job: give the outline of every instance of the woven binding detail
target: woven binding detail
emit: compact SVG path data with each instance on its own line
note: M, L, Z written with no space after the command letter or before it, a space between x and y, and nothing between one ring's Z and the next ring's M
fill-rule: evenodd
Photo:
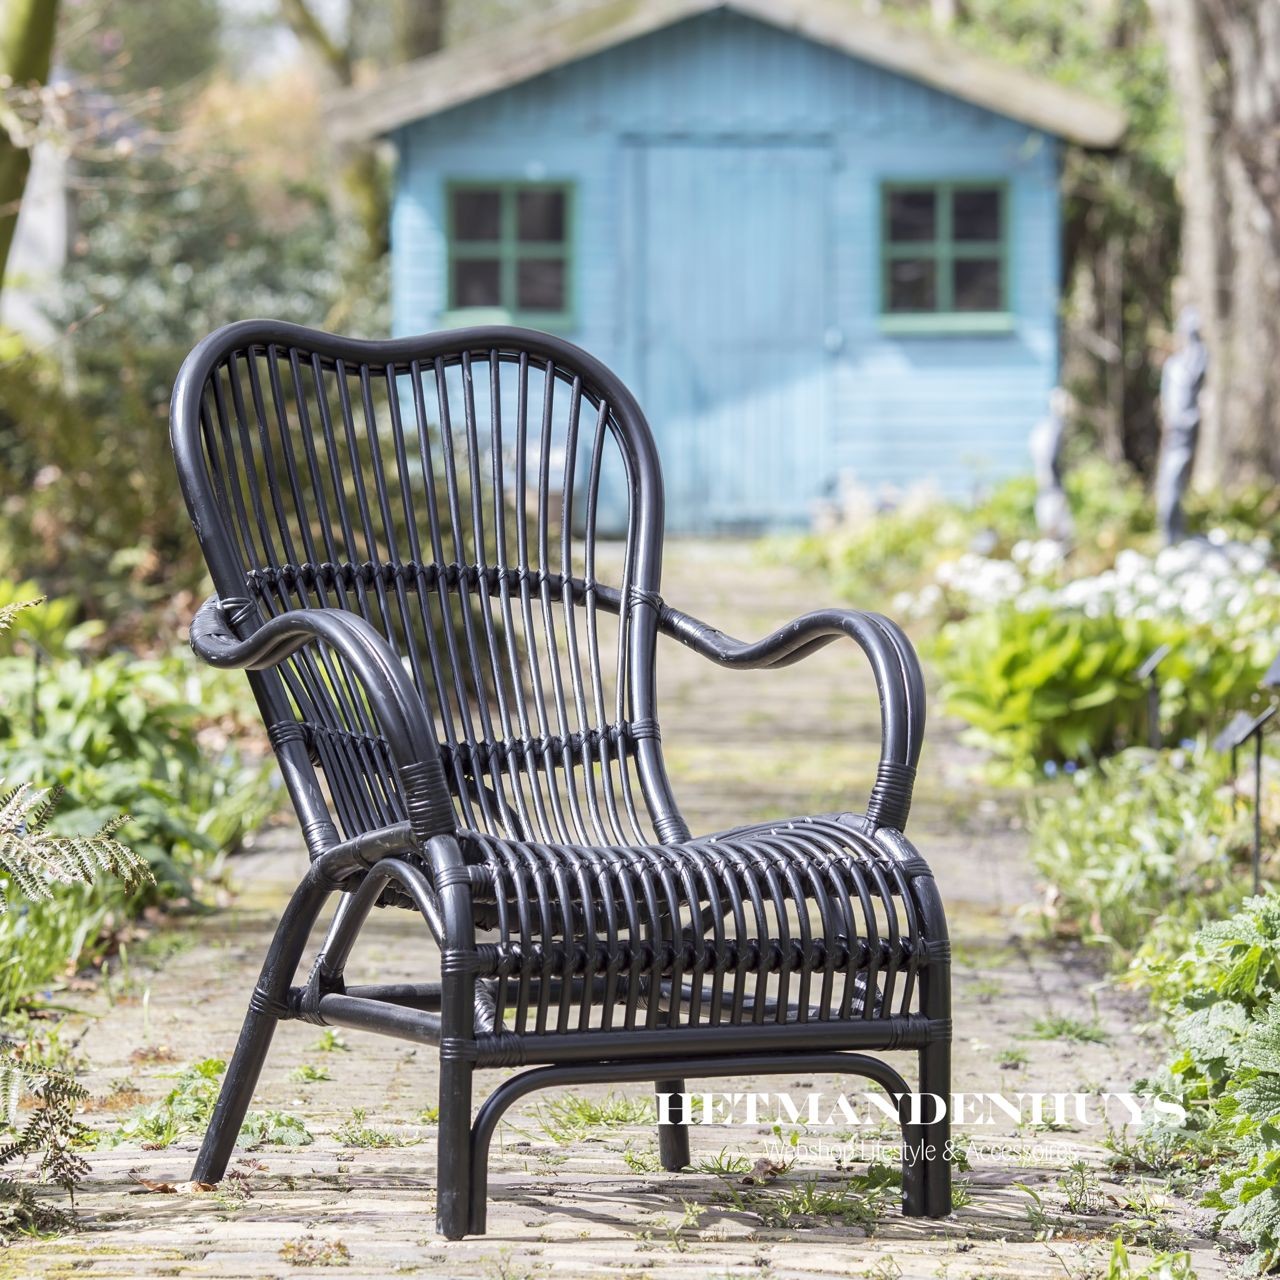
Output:
M632 583L628 590L628 600L633 608L646 605L652 607L655 611L660 612L663 606L663 600L660 594L656 591L645 590Z
M877 771L877 775L867 807L866 816L873 829L889 827L899 831L904 829L909 814L916 771L914 767L898 762L881 760Z
M474 1061L478 1055L475 1041L464 1037L448 1036L440 1038L440 1057L442 1061L451 1059L455 1060ZM517 1062L510 1065L518 1065Z
M466 884L469 888L472 882L471 868L463 864L445 866L435 873L434 879L437 890L456 884Z
M278 1019L290 1019L296 1015L287 1003L275 999L259 987L255 987L250 999L250 1008L254 1011Z
M441 746L441 757L446 766L456 761L465 769L486 770L494 766L523 765L530 762L558 764L567 757L581 759L587 751L598 756L602 747L620 748L631 742L646 738L659 738L657 720L647 719L625 724L613 724L572 733L567 736L541 736L527 739L511 738L500 741L470 743L465 741Z
M219 601L223 615L234 633L238 636L242 628L258 621L258 610L255 602L247 597L223 596Z
M354 589L358 587L403 586L407 589L429 591L441 586L477 590L496 596L504 588L517 591L524 583L536 589L546 585L558 591L567 585L577 594L584 595L596 589L596 583L554 571L528 567L503 568L455 563L443 564L390 560L382 562L308 562L251 568L246 575L248 584L260 595L270 596L280 591ZM656 593L637 592L645 603L661 603ZM252 606L248 600L239 600L238 604Z
M483 1045L479 1047L479 1054L483 1059L484 1066L493 1068L518 1067L525 1065L526 1059L524 1042L521 1037L508 1032L498 1032L483 1036Z
M318 763L318 757L311 734L307 727L296 721L280 721L267 726L268 738L274 750L278 752L285 748L289 743L298 742L304 744L312 764Z
M407 815L415 837L422 845L437 835L451 834L456 830L455 815L446 790L441 762L437 759L402 765L399 770Z
M660 842L666 844L689 839L690 832L683 818L676 814L666 814L654 819L654 828Z

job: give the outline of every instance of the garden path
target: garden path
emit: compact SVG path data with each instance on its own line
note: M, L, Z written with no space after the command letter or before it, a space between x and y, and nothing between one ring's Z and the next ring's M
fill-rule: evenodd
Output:
M967 1202L945 1223L904 1220L892 1198L872 1217L843 1188L832 1151L804 1153L777 1181L757 1192L705 1171L674 1175L642 1171L655 1148L647 1125L573 1130L574 1115L549 1111L553 1093L512 1112L494 1152L488 1236L449 1244L433 1234L434 1129L420 1114L435 1102L435 1055L394 1041L346 1033L350 1052L317 1049L316 1027L282 1026L254 1106L293 1110L316 1136L310 1147L262 1149L235 1161L235 1174L216 1194L140 1194L132 1175L177 1182L188 1177L196 1135L157 1151L125 1146L100 1150L79 1203L84 1229L66 1238L20 1245L0 1257L0 1276L220 1277L440 1275L515 1280L643 1273L672 1278L945 1277L1084 1277L1103 1273L1119 1223L1156 1215L1169 1246L1189 1248L1201 1278L1228 1273L1195 1213L1178 1204L1162 1215L1158 1185L1143 1206L1131 1202L1136 1190L1108 1181L1101 1124L1043 1133L1005 1124L971 1131L986 1152L963 1177ZM1141 1006L1105 987L1082 957L1041 945L1017 797L988 792L967 779L972 757L936 714L924 757L911 834L934 867L949 911L955 948L956 1088L966 1091L1118 1091L1159 1061L1161 1045L1140 1030ZM676 645L661 655L665 739L679 791L695 830L861 802L876 756L878 708L858 655L842 645L777 674L721 672ZM302 863L301 842L286 826L265 838L233 868L242 890L232 904L174 940L163 966L135 965L83 1001L86 1079L97 1098L89 1122L108 1128L123 1105L163 1096L178 1065L229 1053L272 922ZM755 637L794 614L824 602L824 584L763 562L749 544L675 543L668 552L667 598L743 637ZM421 928L407 913L384 913L352 963L373 980L424 979L434 963ZM755 1160L774 1140L767 1129L694 1129L694 1160L709 1160L726 1148ZM364 1123L406 1145L351 1145L355 1104L368 1108ZM754 1086L835 1097L839 1082L780 1078ZM815 1217L801 1213L808 1184L828 1195ZM294 1073L304 1064L332 1077L302 1084ZM574 1099L604 1098L606 1089L583 1089Z

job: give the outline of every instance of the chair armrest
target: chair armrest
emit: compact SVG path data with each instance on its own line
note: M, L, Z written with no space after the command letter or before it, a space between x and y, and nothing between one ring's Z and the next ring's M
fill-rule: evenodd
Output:
M340 655L367 698L371 714L386 740L400 779L412 832L420 842L456 831L454 812L433 727L421 698L390 645L372 625L358 615L330 609L303 609L288 611L266 620L244 639L238 638L228 618L228 608L214 595L201 606L191 624L190 639L193 650L204 661L218 668L258 671L276 667L309 642L322 641ZM243 604L227 600L226 606Z
M755 643L742 642L691 616L664 604L659 613L659 630L723 666L742 669L773 669L795 663L844 636L855 641L870 660L879 698L882 730L881 757L865 815L874 829L885 825L902 831L907 818L925 724L925 689L922 671L912 643L896 624L879 614L835 607L803 614Z

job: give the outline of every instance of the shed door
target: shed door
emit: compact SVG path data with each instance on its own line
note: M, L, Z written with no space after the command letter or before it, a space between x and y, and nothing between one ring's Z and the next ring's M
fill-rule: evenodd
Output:
M636 149L638 259L636 332L643 403L658 440L666 478L668 528L679 531L774 527L807 520L812 500L830 489L829 391L828 225L833 152L820 142L646 143Z

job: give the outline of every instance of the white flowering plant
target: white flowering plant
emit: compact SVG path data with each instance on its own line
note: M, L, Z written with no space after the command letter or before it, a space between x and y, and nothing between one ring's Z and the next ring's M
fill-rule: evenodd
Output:
M838 510L820 530L801 539L775 544L776 551L825 575L843 598L862 608L933 580L935 572L946 573L946 566L975 552L978 559L1008 556L1011 547L1036 537L1035 480L1028 473L1001 480L972 502L947 498L925 487L909 491L889 507L851 484L842 496ZM1064 480L1068 499L1079 528L1089 530L1089 543L1072 554L1079 571L1091 571L1110 565L1121 548L1152 535L1154 524L1151 504L1140 482L1129 472L1099 458L1085 458L1069 470Z
M1160 644L1172 650L1160 667L1160 716L1163 735L1179 740L1205 733L1221 716L1224 708L1245 705L1280 646L1280 574L1267 565L1266 543L1234 543L1218 532L1147 556L1131 549L1120 552L1112 568L1088 577L1069 578L1066 559L1048 543L1018 544L1008 560L967 555L943 567L926 597L915 604L948 616L932 646L947 708L970 723L970 737L993 752L996 772L1026 778L1043 768L1089 760L1143 740L1147 734L1147 691L1134 672Z

